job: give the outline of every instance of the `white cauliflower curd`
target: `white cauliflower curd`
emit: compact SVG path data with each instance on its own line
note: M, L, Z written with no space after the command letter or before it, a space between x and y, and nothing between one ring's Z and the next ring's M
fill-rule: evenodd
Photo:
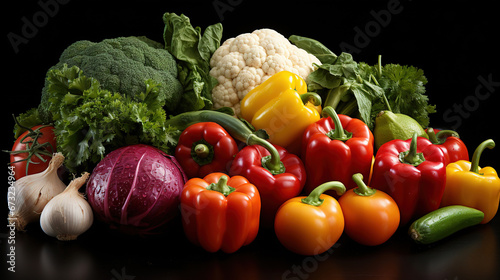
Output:
M236 115L240 115L240 102L248 92L274 74L286 70L296 74L306 80L309 74L315 69L313 63L320 65L322 63L314 56L292 44L283 35L272 29L260 29L252 32L241 34L234 38L227 39L215 52L212 57L210 63L210 75L217 79L219 83L212 91L212 98L216 109L223 107L231 107L234 111Z

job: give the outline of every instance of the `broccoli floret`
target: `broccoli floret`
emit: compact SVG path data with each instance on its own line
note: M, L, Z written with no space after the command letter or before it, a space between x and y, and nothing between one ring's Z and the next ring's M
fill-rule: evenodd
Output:
M162 44L142 36L130 36L107 39L100 42L92 42L87 40L77 41L65 49L61 55L58 63L48 70L62 69L64 65L79 67L87 76L98 80L103 89L118 93L131 97L147 90L145 80L152 80L159 84L159 98L165 100L165 110L168 114L174 112L179 104L183 91L182 86L178 79L177 64L175 58L164 48ZM40 118L45 122L52 122L52 117L48 109L47 84L42 91L42 98L39 108Z

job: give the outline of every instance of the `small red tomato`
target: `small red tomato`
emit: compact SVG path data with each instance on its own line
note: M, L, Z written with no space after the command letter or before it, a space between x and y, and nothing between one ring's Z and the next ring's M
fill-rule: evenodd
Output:
M28 175L35 174L43 171L48 167L52 154L56 152L56 139L53 126L45 125L38 125L25 132L16 139L10 152L10 165L14 168L15 174L14 176L16 180Z
M362 175L359 173L353 175L353 180L357 183L358 187L350 190L343 194L338 200L344 214L345 224L345 231L348 236L355 241L361 244L371 246L379 245L387 241L396 231L400 222L400 214L399 209L395 201L389 195L384 192L370 188L364 184Z

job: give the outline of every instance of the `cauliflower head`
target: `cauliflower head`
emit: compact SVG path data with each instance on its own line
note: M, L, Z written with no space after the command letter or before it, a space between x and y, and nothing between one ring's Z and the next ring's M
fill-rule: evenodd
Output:
M213 54L210 61L210 75L218 80L218 84L212 91L212 97L215 109L222 107L231 107L234 111L236 115L240 115L240 102L248 92L276 73L286 70L298 75L307 81L308 75L315 70L314 64L320 65L321 63L314 55L310 54L294 45L286 38L281 34L274 30L265 28L256 30L251 33L244 33L232 38L227 39Z

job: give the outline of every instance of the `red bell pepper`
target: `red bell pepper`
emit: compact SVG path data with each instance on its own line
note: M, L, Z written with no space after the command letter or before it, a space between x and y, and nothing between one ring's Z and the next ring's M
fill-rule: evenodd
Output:
M261 203L259 193L256 187L245 178L241 176L229 177L225 174L216 172L208 175L203 178L193 178L187 181L181 194L181 210L183 227L187 238L194 244L200 246L210 252L222 251L228 253L233 253L243 246L251 243L257 236L259 227Z
M236 142L222 126L214 122L199 122L191 125L181 132L175 151L175 157L185 172L188 178L198 177L202 178L207 175L214 172L222 172L227 173L231 162L238 151L238 147Z
M299 157L282 148L252 134L247 141L247 145L237 154L232 163L229 173L230 176L240 175L246 178L258 188L261 197L262 205L261 218L262 226L269 228L273 226L275 215L278 209L285 201L298 195L302 190L304 186L306 178L306 172L303 164Z
M445 157L442 150L427 139L414 134L413 138L406 140L393 140L386 143L380 147L376 154L371 182L371 187L387 193L395 200L399 207L401 216L400 224L404 225L414 218L424 215L439 208L444 191L446 180L446 174Z
M454 131L448 130L435 130L432 128L427 128L426 132L431 142L441 148L445 156L445 165L462 160L469 160L469 155L468 150L464 142L460 139L458 134Z
M374 137L372 133L366 124L361 120L340 114L338 115L332 107L326 106L322 112L323 118L307 127L303 134L301 156L305 166L308 177L304 190L308 194L317 186L329 181L340 181L345 185L347 190L357 187L356 181L355 183L351 176L356 173L361 173L365 179L364 181L367 185L369 180L373 154ZM336 196L335 193L330 192L329 195Z

